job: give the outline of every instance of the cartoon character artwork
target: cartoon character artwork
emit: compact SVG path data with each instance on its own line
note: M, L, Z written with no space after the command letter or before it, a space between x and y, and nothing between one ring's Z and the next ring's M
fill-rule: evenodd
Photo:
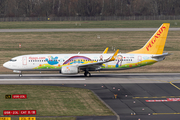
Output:
M101 54L100 58L100 61L103 61L103 56Z
M116 59L118 60L116 64L116 68L117 68L121 66L122 66L123 55L122 57L122 55L118 55Z
M47 64L54 65L60 63L58 61L58 57L53 58L52 56L48 56L48 58L44 59L49 63Z

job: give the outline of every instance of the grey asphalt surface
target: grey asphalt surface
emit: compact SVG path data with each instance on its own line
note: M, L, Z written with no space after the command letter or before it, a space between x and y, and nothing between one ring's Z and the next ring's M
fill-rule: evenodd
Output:
M99 32L108 31L155 31L159 28L72 28L72 29L70 28L68 29L0 29L0 32L85 32L94 31L98 32L99 30ZM170 28L169 31L180 31L180 28Z
M25 74L20 79L17 74L5 75L0 75L0 84L20 84L45 85L58 86L75 87L89 89L93 91L97 95L120 116L120 120L138 120L140 117L140 120L167 120L171 119L175 120L179 120L180 116L180 101L162 102L147 102L144 100L165 100L168 98L180 98L180 73L119 73L115 74L109 73L105 74L99 73L95 73L97 74L92 74L92 77L85 77L81 74L68 76L69 75L53 74ZM95 116L76 116L77 120L115 120L118 118L115 116L101 116L103 117ZM115 99L114 94L117 94L117 98ZM159 115L152 115L156 113Z
M166 98L170 98L168 97L175 98L180 97L180 90L170 84L166 83L140 83L136 84L132 83L130 84L126 84L122 83L124 84L88 84L85 86L81 84L73 84L59 85L62 86L73 87L84 88L89 89L93 91L109 106L120 116L120 120L138 120L140 117L140 120L167 120L171 119L175 120L179 120L180 116L180 106L179 101L169 102L147 102L144 100L166 100ZM117 94L117 98L115 99L114 93L115 94ZM176 83L177 86L180 86L180 83ZM152 115L156 113L160 114L158 115Z
M116 73L100 73L96 72L98 73L92 73L92 76L90 77L84 77L84 75L82 74L72 75L52 74L23 74L23 77L19 78L18 74L1 74L0 77L0 84L112 84L131 83L168 83L172 81L174 83L180 83L180 73Z

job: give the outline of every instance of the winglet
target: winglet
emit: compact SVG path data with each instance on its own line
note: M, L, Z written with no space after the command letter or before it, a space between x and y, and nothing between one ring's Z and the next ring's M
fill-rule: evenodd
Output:
M109 61L114 61L115 60L117 55L119 51L119 49L117 49L117 50L112 57L111 57Z
M106 54L108 50L108 46L104 51L103 54Z

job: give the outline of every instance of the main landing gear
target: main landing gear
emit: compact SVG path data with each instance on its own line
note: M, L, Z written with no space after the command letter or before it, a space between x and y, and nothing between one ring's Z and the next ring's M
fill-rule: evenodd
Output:
M22 74L20 72L19 77L22 77Z
M87 71L86 72L85 70L84 75L86 78L88 74L90 78L91 75L92 74Z

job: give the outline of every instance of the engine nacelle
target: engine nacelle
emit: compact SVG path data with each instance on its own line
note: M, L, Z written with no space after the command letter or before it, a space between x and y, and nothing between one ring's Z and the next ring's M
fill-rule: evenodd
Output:
M61 69L61 73L64 74L77 74L79 72L77 67L75 66L63 66Z

